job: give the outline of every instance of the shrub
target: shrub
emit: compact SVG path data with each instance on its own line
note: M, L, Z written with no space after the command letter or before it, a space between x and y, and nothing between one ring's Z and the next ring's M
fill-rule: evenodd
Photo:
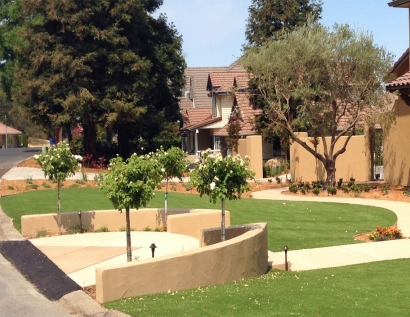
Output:
M10 190L14 190L14 187L10 185L8 185L7 189Z
M87 182L82 179L76 179L75 182L77 184L82 185L86 183Z
M282 179L280 177L276 177L276 181L279 185L280 184L282 183Z
M38 187L38 185L36 184L29 184L25 186L26 190L35 189L35 191Z
M297 193L298 189L298 186L295 184L293 184L289 186L289 191L293 193Z
M387 195L389 193L390 185L384 185L382 188L382 193L383 195Z
M107 226L103 226L98 229L94 230L94 232L109 232L109 230Z
M343 178L340 178L337 183L337 187L340 188L342 186L343 182Z
M388 227L382 227L378 226L375 231L372 232L369 236L370 240L377 241L384 241L389 240L402 239L403 236L400 230L396 227L386 228Z
M76 225L67 230L67 233L70 234L76 234L86 232L86 229L85 228L80 226L81 225Z
M306 194L307 191L308 193L309 187L305 186L304 187L303 185L300 189L300 190L302 194Z
M410 196L410 189L405 189L407 190L403 191L403 195L407 197Z
M143 227L143 231L152 231L152 229L148 226L144 228Z
M51 188L51 185L47 184L49 183L43 182L42 185L44 188Z
M332 186L330 186L327 188L327 192L332 195L335 195L337 192L337 188Z
M33 184L33 181L32 176L27 176L29 177L25 178L25 182L28 184Z
M344 193L349 193L350 189L348 186L344 185L342 185L341 188Z
M46 237L48 232L46 229L41 229L37 231L35 235L37 237Z
M187 191L189 191L193 189L194 188L193 184L192 184L189 182L184 182L186 183L182 183L182 184L186 190Z
M363 186L363 190L366 192L369 192L371 188L370 185L367 184Z
M318 187L314 187L312 191L315 195L318 195L320 193L320 189Z

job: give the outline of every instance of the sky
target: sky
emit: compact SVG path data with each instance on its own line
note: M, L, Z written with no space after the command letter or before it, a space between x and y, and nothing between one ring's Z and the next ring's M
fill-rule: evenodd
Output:
M245 32L248 15L248 9L251 4L251 0L163 0L163 4L156 14L160 12L166 14L169 22L173 23L183 39L183 51L188 67L228 66L240 57L242 46L245 42ZM409 13L407 9L389 7L387 3L392 0L323 0L323 7L321 24L330 27L336 23L343 24L349 24L352 28L369 32L373 35L375 43L379 46L384 46L387 50L395 55L395 61L399 58L409 46Z

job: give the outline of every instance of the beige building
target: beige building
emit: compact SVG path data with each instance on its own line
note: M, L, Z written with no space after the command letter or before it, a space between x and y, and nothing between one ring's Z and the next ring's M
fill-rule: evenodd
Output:
M22 132L15 129L5 124L0 122L0 148L5 148L10 147L14 148L19 146L18 143L18 135L22 134ZM12 144L6 144L6 140L8 136L12 136Z

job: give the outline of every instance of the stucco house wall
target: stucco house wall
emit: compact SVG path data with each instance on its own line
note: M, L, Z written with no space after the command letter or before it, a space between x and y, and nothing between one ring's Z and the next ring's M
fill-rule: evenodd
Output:
M400 96L395 102L393 108L395 113L396 121L385 133L383 142L384 168L384 178L386 182L395 185L410 186L410 161L409 157L410 151L410 143L405 140L406 136L410 135L410 108Z

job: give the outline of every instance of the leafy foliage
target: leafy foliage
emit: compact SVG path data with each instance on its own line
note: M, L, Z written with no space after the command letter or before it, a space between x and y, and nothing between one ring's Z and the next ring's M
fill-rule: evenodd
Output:
M248 46L260 46L269 39L278 40L284 32L293 30L296 26L302 26L306 21L307 15L313 15L314 19L318 20L322 11L322 0L252 0L252 3L248 10L249 12L249 16L245 33Z
M70 150L68 143L64 142L59 142L58 144L50 147L47 152L35 156L36 161L40 164L46 178L47 177L53 181L64 181L70 176L74 175L75 171L79 169L79 163L82 159L82 157L78 155L73 155Z
M121 157L117 157L110 160L110 170L103 181L102 188L106 190L107 196L115 208L119 210L125 209L145 207L154 194L154 189L158 187L164 174L161 170L161 164L149 154L141 156L134 154L124 162Z
M209 196L210 201L215 204L217 200L230 200L240 198L241 194L250 188L247 179L252 179L255 174L253 171L248 169L250 158L248 155L243 160L239 155L222 157L221 153L210 154L209 150L202 152L202 157L198 161L194 170L191 171L190 175L192 183L197 189L201 197L205 194Z
M307 25L296 29L291 33L285 33L280 41L268 41L258 48L249 49L242 61L252 74L257 88L257 95L264 100L268 130L273 131L286 131L292 141L298 143L322 163L327 173L327 184L335 185L336 161L337 157L346 151L346 147L359 123L366 119L368 112L379 113L378 119L382 121L384 117L390 117L391 111L387 110L388 100L385 95L383 79L392 65L392 55L375 44L371 35L364 32L358 32L351 29L346 25L335 25L332 30L310 21ZM295 132L307 131L316 138L319 138L324 150L323 155L302 141ZM344 143L335 151L335 145L342 136L346 136ZM330 135L330 142L325 139ZM292 106L297 103L296 109Z

